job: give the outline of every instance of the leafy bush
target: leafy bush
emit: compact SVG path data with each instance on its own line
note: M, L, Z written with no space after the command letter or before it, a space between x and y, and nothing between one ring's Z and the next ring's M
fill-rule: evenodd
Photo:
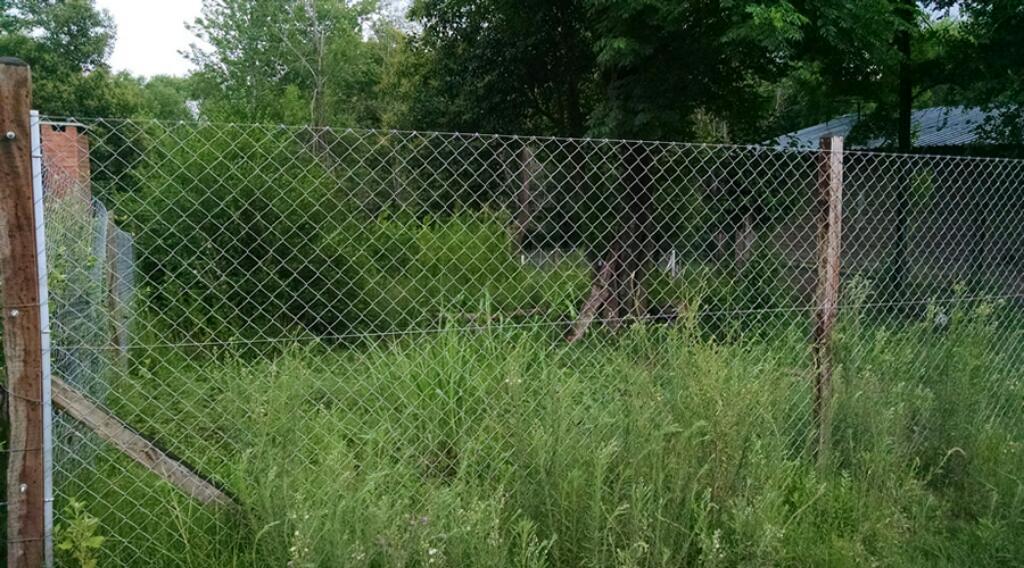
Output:
M230 125L152 125L165 131L150 133L146 162L138 168L142 186L119 194L116 207L129 231L135 234L142 288L157 311L155 324L170 338L188 336L193 339L241 335L271 337L306 330L317 333L342 333L356 317L334 298L349 298L357 275L348 259L327 246L324 229L351 214L330 176L318 163L298 152L287 131L247 129L234 131Z
M67 565L76 565L80 568L96 568L101 548L106 538L98 533L100 520L87 512L85 503L72 498L69 502L68 511L63 512L62 517L66 519L66 524L58 525L55 529L57 541L55 547L58 552L68 557L72 562Z
M707 336L721 340L731 337L749 337L753 332L767 337L792 324L794 309L808 305L793 284L791 274L786 272L787 264L780 255L766 244L755 247L748 262L743 267L727 270L714 264L692 261L681 266L678 277L673 277L663 270L651 271L647 284L651 301L656 307L673 306L682 310L681 315L695 318L694 325Z
M138 190L121 192L116 206L129 230L135 234L143 292L154 311L150 328L162 331L163 340L247 337L276 337L310 334L322 337L345 337L355 333L438 325L445 317L491 310L562 309L582 291L582 274L576 266L547 274L519 265L500 215L486 212L467 212L449 217L372 214L361 208L353 191L370 192L376 182L368 177L360 187L341 165L329 171L268 130L232 136L230 126L186 126L156 135L138 176L144 181Z
M512 253L512 244L501 216L484 212L421 221L409 218L381 218L360 227L346 227L332 237L330 246L351 260L359 275L356 304L362 329L377 331L423 327L438 327L452 316L470 324L491 315L522 315L528 313L569 314L587 286L587 276L581 262L569 260L547 269L525 265Z

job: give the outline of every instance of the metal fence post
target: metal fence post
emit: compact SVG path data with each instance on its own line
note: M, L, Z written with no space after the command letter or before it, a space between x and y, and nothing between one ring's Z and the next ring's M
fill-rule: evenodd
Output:
M40 311L39 309L41 349L43 424L44 504L44 549L45 565L49 567L53 566L53 529L54 525L53 506L53 424L52 401L51 334L49 307L48 268L46 249L44 204L43 197L43 176L41 128L41 119L38 111L32 110L30 115L33 200L36 232L36 250Z
M824 463L828 457L830 441L833 367L833 331L837 315L839 295L842 223L843 171L843 138L837 136L821 138L818 175L818 270L813 348L815 368L814 413L817 436L815 451L819 463Z
M9 426L7 486L8 566L37 568L47 562L46 543L47 525L46 502L45 415L43 322L45 299L40 296L40 275L45 273L45 265L39 266L39 252L46 243L38 242L41 220L33 194L32 141L30 119L31 97L31 73L27 64L17 58L0 58L0 128L3 135L0 144L0 271L3 279L4 337Z

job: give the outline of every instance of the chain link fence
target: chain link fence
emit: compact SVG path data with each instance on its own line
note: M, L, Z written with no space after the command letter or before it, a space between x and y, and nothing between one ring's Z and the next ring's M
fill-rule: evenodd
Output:
M58 546L84 518L96 519L101 565L247 564L336 565L506 564L509 553L559 564L677 565L713 557L722 529L697 530L746 485L771 483L749 471L796 471L815 454L813 322L819 313L822 152L740 146L98 119L84 122L88 160L45 172L54 374L114 421L147 442L141 454L164 456L182 469L150 466L97 429L58 411L54 459ZM848 152L843 157L841 280L834 357L830 460L853 469L864 454L891 452L927 465L952 458L942 453L982 431L1017 441L1024 431L1020 344L1024 161ZM222 491L233 504L205 505L180 490L191 476Z

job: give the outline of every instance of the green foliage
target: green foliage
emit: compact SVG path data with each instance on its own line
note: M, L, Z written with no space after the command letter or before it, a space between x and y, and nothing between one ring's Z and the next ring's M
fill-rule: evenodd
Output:
M418 220L412 218L376 219L369 223L356 219L332 237L330 247L352 262L358 273L358 297L351 302L358 307L360 329L391 331L413 327L437 327L450 317L472 322L524 312L569 313L588 284L582 263L569 260L549 269L523 265L513 253L504 218L484 213L477 215L465 214L449 218Z
M161 312L157 316L167 331L188 330L196 338L227 335L246 329L266 337L305 330L316 333L340 333L359 318L342 303L331 303L333 298L348 298L356 275L350 262L325 245L324 237L347 209L318 162L294 154L296 146L281 141L293 135L285 129L247 129L244 136L234 136L230 126L213 125L203 126L152 123L145 137L148 166L137 172L141 187L128 192L122 187L115 207L127 228L135 234L139 268L145 276L143 291Z
M33 106L46 114L69 116L106 116L131 114L134 109L132 88L136 85L125 76L113 74L104 63L112 48L115 30L108 12L96 9L93 0L79 0L55 2L43 0L13 0L1 4L4 21L4 33L0 35L0 52L23 59L31 65L33 73Z
M188 101L191 95L193 80L189 78L182 78L162 75L153 77L143 82L141 86L141 97L139 115L146 118L168 121L186 121L194 118L188 107Z
M458 566L901 565L1006 565L1024 553L1024 498L1016 475L1024 464L1021 384L1003 380L1024 366L1020 354L1000 349L1021 317L1011 307L964 302L950 312L949 332L937 333L928 320L894 329L849 317L839 330L832 460L818 468L805 446L813 430L808 407L811 385L804 324L761 338L741 334L729 343L703 340L685 327L637 326L615 338L597 334L568 347L548 328L463 330L372 342L354 349L299 346L264 364L240 356L203 364L174 349L136 371L116 408L128 421L174 445L174 451L232 487L245 507L237 519L212 520L148 478L129 484L133 499L99 499L93 513L112 525L127 522L131 532L145 531L152 543L108 541L110 560L144 554L149 562L200 565L280 565L292 560L318 565L397 566L437 564ZM122 495L107 481L82 477L67 490ZM173 392L182 411L161 408L160 395ZM125 475L121 457L109 454L109 469Z
M107 63L116 35L115 25L109 13L96 8L94 0L11 0L0 4L0 52L23 59L32 66L33 84L33 107L45 115L57 117L118 117L141 116L171 120L183 120L191 118L185 105L186 96L185 80L168 77L157 77L148 81L123 72L113 72Z
M901 62L910 64L914 104L985 105L1004 111L985 128L994 141L1013 142L1020 140L1021 112L1019 8L1009 0L840 0L824 2L789 0L732 0L725 2L606 0L415 0L406 17L390 14L386 3L271 0L209 0L191 29L203 42L188 55L197 68L185 90L168 78L154 78L154 85L109 69L107 62L116 35L112 18L91 1L9 0L0 13L0 51L27 59L35 69L36 105L46 114L78 116L156 116L172 120L191 119L183 104L185 91L207 119L343 126L390 126L424 129L657 138L756 141L846 112L860 111L865 118L854 137L895 139ZM912 36L909 56L898 49L894 38L907 31ZM958 18L943 11L958 5Z
M369 39L363 39L363 27L377 11L377 2L294 2L282 0L206 0L203 6L203 13L190 28L207 45L193 48L188 58L198 67L194 80L203 115L217 120L303 124L318 126L371 126L379 123L381 112L375 103L384 63L398 42L386 23L379 23Z
M439 325L449 316L533 310L568 312L586 287L582 265L570 262L549 270L523 266L512 250L505 217L484 211L430 213L414 203L392 216L370 209L380 192L364 196L376 171L365 171L372 157L357 153L341 155L327 168L303 148L309 134L306 130L163 123L149 123L146 130L131 138L144 146L146 160L132 172L139 186L129 187L122 178L115 187L97 186L96 191L112 197L121 225L134 234L141 290L155 310L146 316L156 328L172 334L187 333L192 340L246 336L272 337L311 334L341 338L354 333ZM349 148L350 141L338 141L339 147Z
M414 59L408 62L416 78L417 99L412 100L405 121L414 127L475 132L513 132L582 136L586 130L585 120L593 103L589 102L594 58L589 42L585 1L573 0L554 2L542 0L416 0L409 15L424 27L411 44Z
M107 353L91 346L107 345L110 340L110 315L108 311L107 283L105 259L101 257L106 245L102 238L104 228L94 215L92 203L78 197L68 197L61 199L48 199L45 204L48 283L53 349L53 369L55 374L92 396L102 399L106 391L103 378L108 370Z
M685 137L693 132L693 116L701 110L729 119L735 138L742 138L744 125L758 119L765 102L756 88L759 81L772 80L785 70L787 46L798 33L803 19L788 2L701 2L612 0L588 3L592 27L591 35L598 64L595 71L600 80L600 89L607 94L596 107L589 120L592 132L615 137L657 139Z
M45 57L42 63L79 71L88 71L102 66L111 49L115 32L113 22L108 12L96 9L94 0L53 1L43 0L9 0L3 4L3 28L5 40L12 41L32 39L39 55Z
M68 504L68 510L63 513L62 517L67 519L66 524L60 524L55 528L56 550L67 555L78 568L96 568L99 564L98 558L106 538L99 533L100 527L100 520L87 512L85 504L75 499L71 499Z
M513 2L505 0L418 0L409 14L424 26L412 46L421 54L420 91L427 95L425 104L412 106L413 125L475 131L523 132L580 136L585 133L600 136L675 139L692 135L696 115L704 111L730 120L733 137L749 136L742 128L767 107L756 81L774 79L784 68L808 18L789 2L656 2L571 0L562 2Z
M96 241L96 223L93 217L92 204L76 198L47 200L44 211L47 222L48 289L55 313L74 311L73 307L97 303L103 291L100 261L95 255ZM61 337L58 341L73 344L90 343L85 337Z
M962 97L1001 110L1000 117L985 125L986 134L994 141L1019 145L1024 143L1024 53L1024 40L1020 31L1024 23L1024 15L1018 2L1011 0L968 0L962 3L962 9L968 16L962 35L954 37L953 77Z

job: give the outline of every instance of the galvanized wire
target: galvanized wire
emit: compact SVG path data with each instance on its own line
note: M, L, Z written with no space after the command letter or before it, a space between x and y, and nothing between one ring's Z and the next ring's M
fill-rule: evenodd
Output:
M423 491L454 478L469 477L498 490L507 474L543 467L527 433L513 428L522 412L546 407L566 375L593 364L602 351L629 352L621 337L641 330L654 336L636 355L637 363L676 361L690 340L747 347L784 346L797 355L763 371L777 394L757 419L788 441L782 451L803 454L813 434L810 326L816 310L819 152L764 147L228 124L96 119L84 121L90 148L86 171L46 170L54 372L139 433L241 499L253 499L248 470L272 477L283 464L253 463L268 442L293 448L289 457L300 469L330 459L353 464L347 484L421 484ZM944 333L969 313L1017 303L1022 298L1024 162L1000 159L848 152L846 156L838 365L852 374L876 342L853 340L882 330ZM176 555L196 535L234 530L223 513L200 509L72 419L59 414L54 441L58 517L71 499L87 502L102 518L110 562L139 565L155 555ZM622 235L638 251L636 265L614 292L625 308L597 313L580 343L564 340ZM990 377L993 390L1017 368L1020 344L1013 324L991 323L1007 375ZM236 421L285 404L303 429L248 430ZM380 461L418 474L382 481L359 478L360 469ZM580 418L577 427L593 438L615 438L620 425ZM532 363L516 357L529 345L558 367L520 373ZM418 385L419 375L469 370L479 375ZM323 436L344 440L345 455L316 455ZM491 360L478 360L460 341L484 338ZM550 381L552 386L528 385L491 404L477 398L520 388L521 381ZM1019 398L1008 397L992 414L1020 413ZM387 366L401 355L431 369L405 363ZM360 380L373 372L388 377L378 383ZM450 351L423 339L438 335ZM670 380L671 363L658 371ZM165 543L155 535L179 535Z

